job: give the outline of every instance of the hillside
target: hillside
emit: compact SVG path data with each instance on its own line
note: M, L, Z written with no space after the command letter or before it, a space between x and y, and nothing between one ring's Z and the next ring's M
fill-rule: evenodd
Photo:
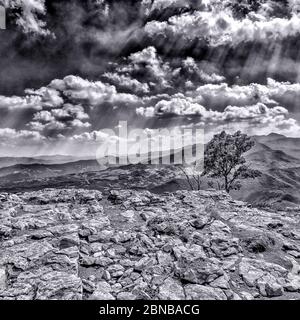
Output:
M159 194L166 191L175 191L189 188L182 173L174 165L152 165L148 163L146 154L143 164L120 166L116 165L106 168L101 167L96 160L79 160L75 158L68 159L61 156L55 157L44 157L29 160L36 162L28 163L27 157L25 162L0 168L0 190L7 191L38 190L44 188L85 188L103 191L107 188L126 189L140 189L149 190ZM259 179L243 181L241 191L232 191L232 196L236 199L246 201L256 206L263 207L269 207L276 206L276 208L296 207L300 205L300 197L299 193L300 181L300 141L296 138L290 138L275 134L265 136L255 136L255 145L246 155L247 162L255 169L259 170L262 174ZM208 189L207 180L203 177L202 188ZM176 151L170 155L171 161L175 154L182 151ZM195 153L195 145L190 149ZM21 161L20 158L14 161Z
M280 150L293 157L300 159L300 138L292 138L277 134L271 134L267 136L256 136L254 137L258 142L263 143L269 147L276 150Z
M185 191L156 195L147 191L111 190L105 194L98 191L67 189L62 190L47 189L36 192L13 194L0 193L0 299L26 299L30 300L59 299L77 300L88 299L122 300L127 299L249 300L256 299L300 299L300 256L299 211L265 211L251 208L243 202L234 201L224 192L206 191L195 192Z
M280 135L273 134L266 136L259 136L254 137L256 143L253 149L248 152L246 156L247 162L254 168L262 172L261 177L253 181L244 181L242 189L238 192L232 193L235 198L246 201L258 206L264 206L271 207L275 205L278 208L284 208L292 206L298 206L300 203L300 196L299 192L300 182L300 139L296 138L290 138Z
M75 162L82 159L76 157L64 155L55 155L51 156L47 156L25 157L0 157L0 168L9 167L22 164L23 165L42 164L46 165L61 164L71 162Z
M0 169L0 175L2 182L17 181L21 181L29 179L32 180L71 174L74 173L78 173L88 171L95 171L100 170L99 163L95 160L78 160L80 161L65 162L58 164L42 164L37 162L29 164L18 164L1 168Z

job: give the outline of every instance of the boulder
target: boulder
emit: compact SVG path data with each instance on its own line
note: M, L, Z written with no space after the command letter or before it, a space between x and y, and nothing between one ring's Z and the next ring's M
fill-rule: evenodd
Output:
M289 275L287 282L284 287L285 289L286 290L292 292L300 292L300 276L298 275Z
M6 272L5 268L4 268L0 266L0 291L5 289L6 287Z
M36 280L36 284L37 288L36 297L37 300L82 300L82 289L83 291L81 279L77 276L73 274L69 274L67 273L54 271L44 275L40 278Z
M167 278L164 282L159 288L158 298L162 300L184 300L185 296L183 288L179 281L175 280L171 278Z
M260 292L263 296L270 297L275 297L282 296L284 292L283 287L283 286L279 284L276 280L277 279L273 279L267 278L269 279L265 279L259 280L257 284Z
M136 300L137 297L133 294L129 292L120 292L119 294L118 292L117 299L118 300Z
M187 300L227 300L226 296L221 289L200 285L186 285L184 288Z
M93 294L89 299L92 300L115 300L115 297L111 294L112 290L111 286L105 281L102 281L98 283L95 290Z

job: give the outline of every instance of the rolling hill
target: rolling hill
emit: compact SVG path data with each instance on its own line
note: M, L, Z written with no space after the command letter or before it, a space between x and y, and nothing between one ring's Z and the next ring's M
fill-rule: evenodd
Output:
M102 190L110 188L146 189L158 193L190 188L176 165L149 164L147 156L143 157L143 163L123 166L116 165L106 168L101 167L95 159L79 159L75 157L61 156L44 156L35 158L0 158L0 190L18 191L32 189L36 190L47 187L62 188L66 187L79 188L91 188ZM247 162L255 169L259 170L262 174L260 178L253 180L244 180L241 190L232 192L232 197L249 202L256 206L270 206L287 207L300 205L300 138L290 138L275 134L267 136L255 136L255 145L246 155ZM205 189L209 187L204 177L201 187ZM171 162L175 155L182 151L171 152Z

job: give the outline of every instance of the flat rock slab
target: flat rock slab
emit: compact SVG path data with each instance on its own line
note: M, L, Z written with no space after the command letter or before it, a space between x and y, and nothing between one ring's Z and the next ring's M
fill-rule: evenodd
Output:
M227 193L216 191L180 191L158 195L147 191L111 190L107 197L98 191L79 189L46 189L38 191L14 194L2 193L0 197L0 299L55 300L76 300L87 299L124 300L129 299L200 300L300 299L300 268L299 264L300 248L299 225L299 212L265 211L248 207L245 203L232 200Z

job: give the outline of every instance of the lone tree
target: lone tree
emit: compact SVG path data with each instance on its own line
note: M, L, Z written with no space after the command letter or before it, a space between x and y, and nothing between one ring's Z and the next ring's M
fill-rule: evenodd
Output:
M222 133L215 135L211 141L207 145L205 149L204 164L204 170L203 175L213 178L222 179L222 183L221 188L226 190L228 193L232 190L238 190L241 188L241 184L240 180L250 178L254 179L262 175L259 171L251 169L246 165L246 161L243 154L251 149L256 144L253 140L245 134L243 134L239 131L232 135L228 134L224 131Z

